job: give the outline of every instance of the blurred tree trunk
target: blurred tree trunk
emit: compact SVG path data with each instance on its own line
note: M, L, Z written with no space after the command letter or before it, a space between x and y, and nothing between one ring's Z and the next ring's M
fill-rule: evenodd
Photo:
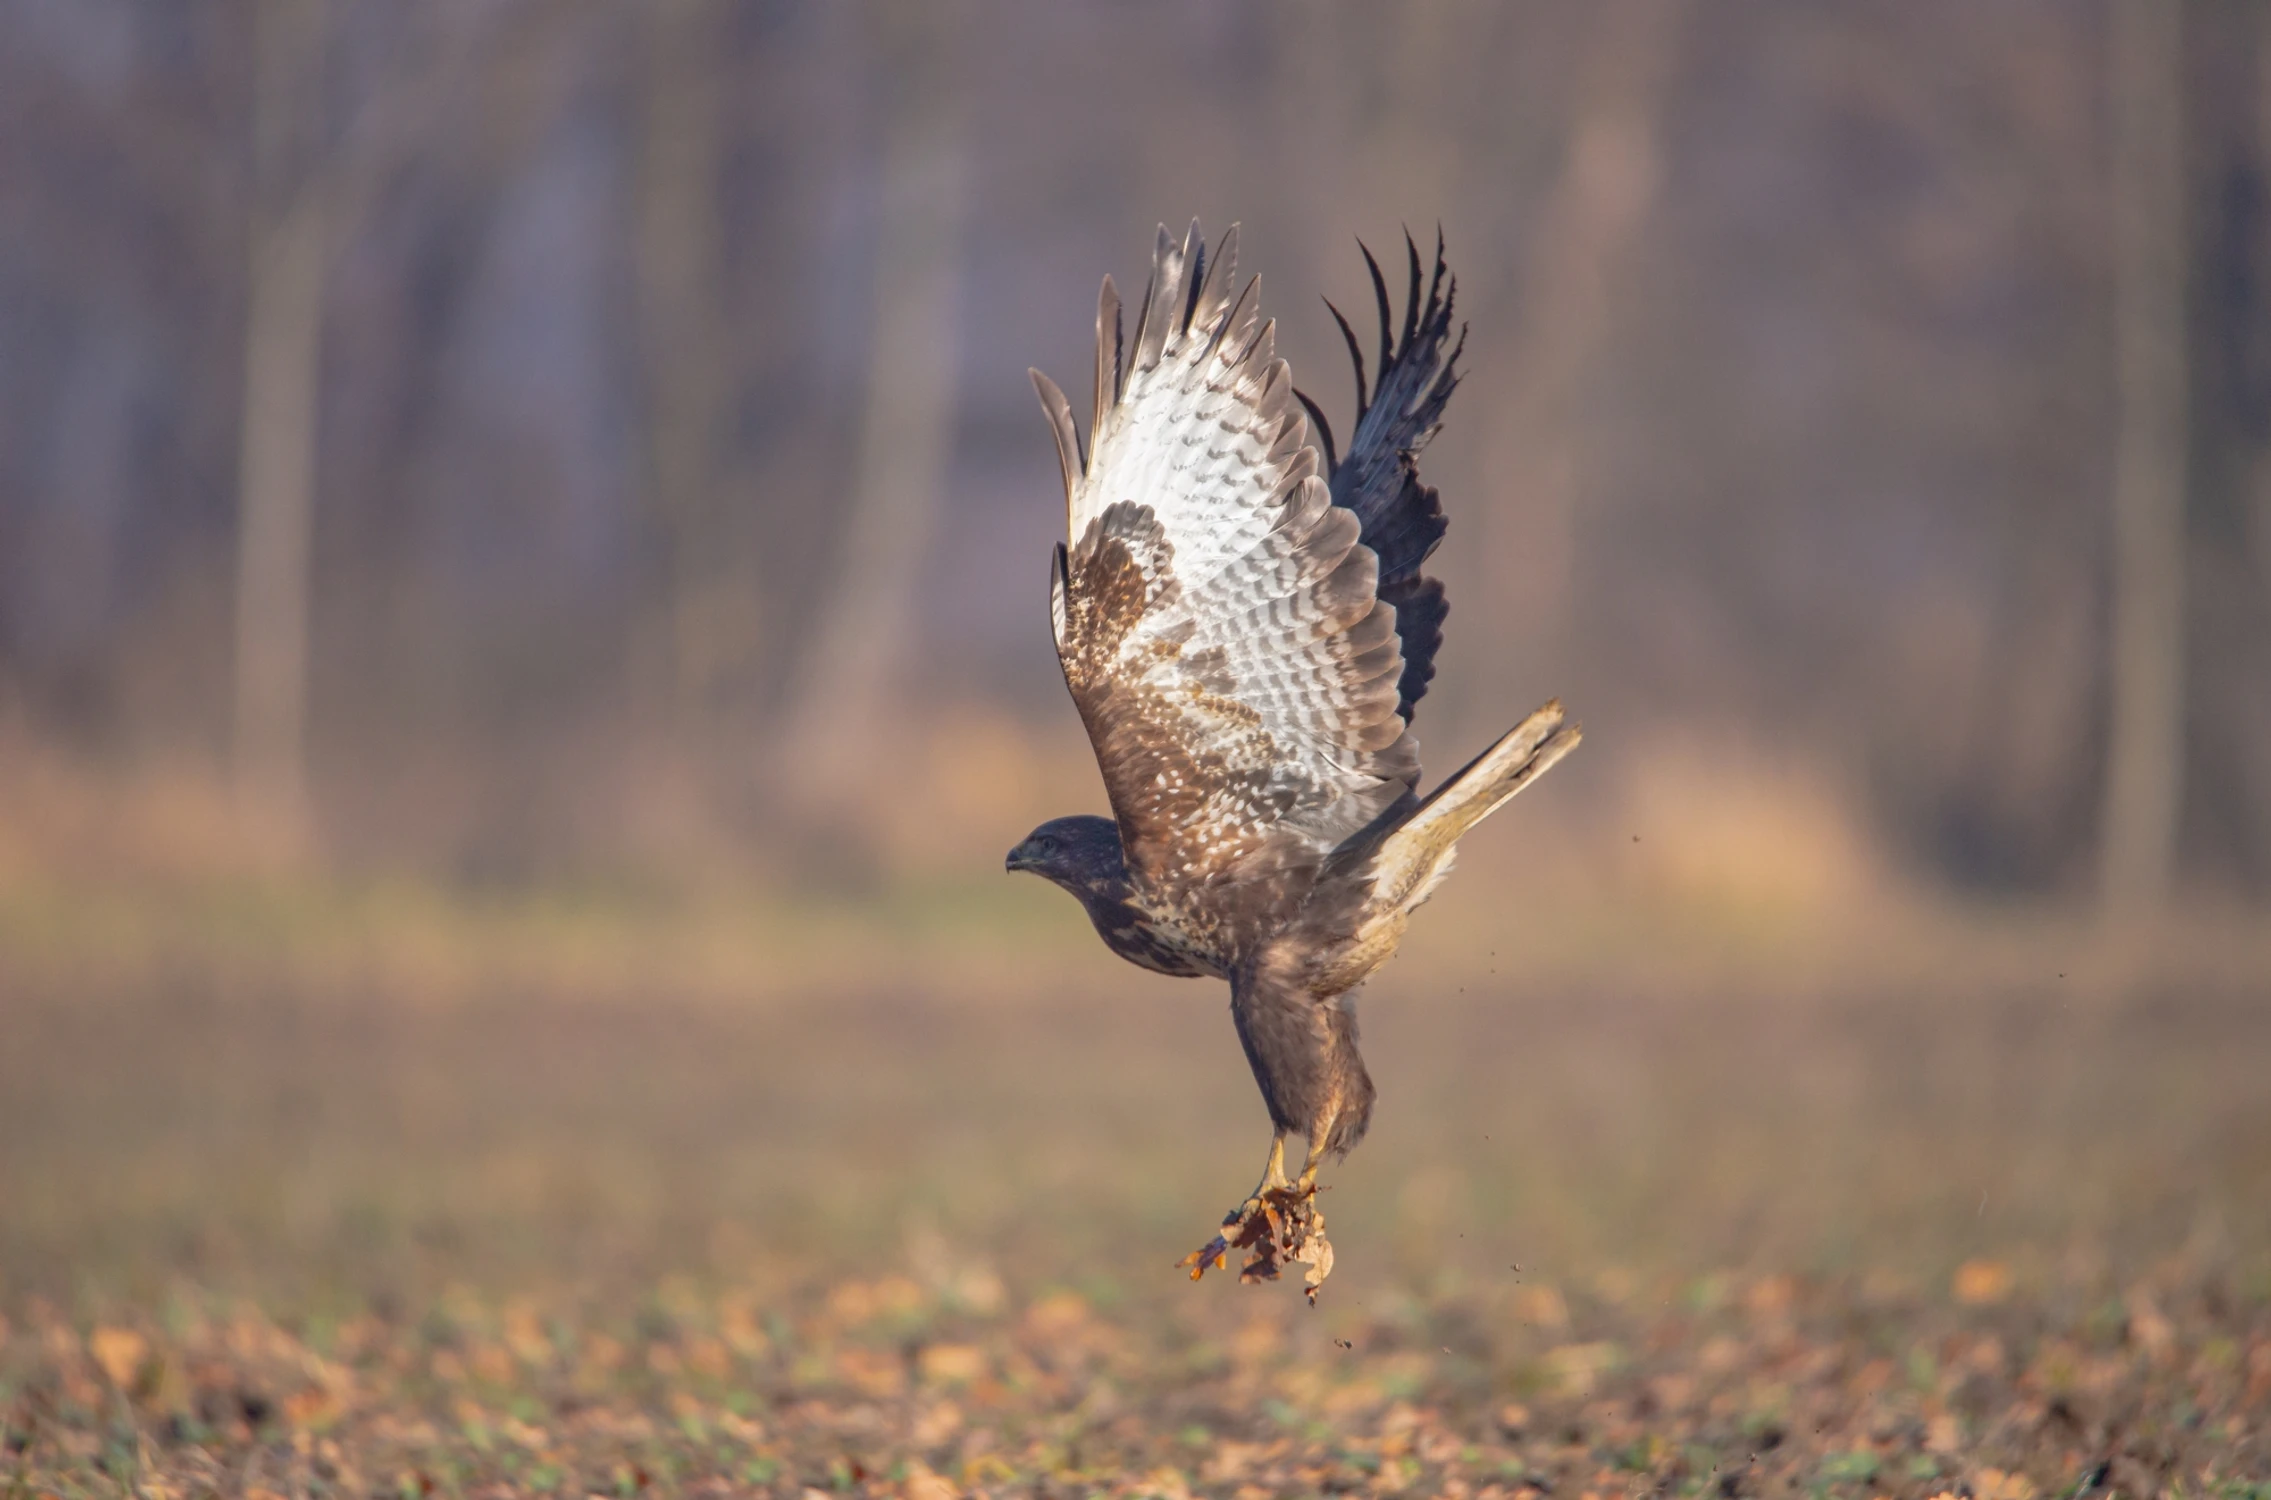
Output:
M2263 568L2260 504L2264 456L2271 448L2271 143L2265 129L2266 62L2271 60L2271 9L2204 5L2189 13L2186 38L2186 174L2190 222L2188 318L2188 468L2184 509L2184 732L2179 866L2186 880L2271 893L2271 683L2271 576Z
M528 94L517 74L555 75L582 11L562 5L502 10L473 27L446 9L428 18L433 44L409 71L376 84L335 134L329 131L326 89L329 0L258 0L255 21L253 203L247 233L247 303L240 430L238 545L235 590L232 770L242 810L289 843L309 832L307 758L312 550L325 287L335 255L368 214L383 184L431 151L451 101L473 96L472 80L486 72L493 92L482 102L507 133L533 131L536 119L516 119L509 102Z
M1517 362L1503 421L1495 423L1481 469L1496 493L1478 517L1493 583L1488 634L1495 640L1551 643L1568 632L1586 391L1612 338L1618 280L1658 191L1661 119L1688 16L1686 0L1606 0L1596 8L1564 164L1539 214L1534 240L1518 284Z
M964 153L951 20L923 5L881 7L877 22L887 81L866 395L832 585L826 591L786 703L784 765L823 810L837 791L856 786L870 748L900 724L890 697L904 682L908 643L921 640L916 597L951 456L957 296L965 206Z
M2177 0L2109 7L2116 382L2119 407L2112 503L2112 607L2109 734L2101 827L2101 898L2110 914L2125 919L2150 917L2165 905L2173 878L2181 791L2184 730L2184 519L2187 478L2186 256L2183 130L2183 9Z
M2259 180L2271 194L2271 8L2258 8L2254 17L2256 23L2255 58L2254 141ZM2261 587L2271 594L2271 434L2258 441L2252 473L2252 538ZM2260 262L2271 262L2271 243L2259 249ZM2262 265L2267 281L2271 281L2271 264Z
M2271 325L2264 315L2271 291L2271 7L2257 6L2252 17L2255 23L2252 140L2258 192L2257 242L2252 247L2259 290L2254 344L2260 358L2247 389L2252 407L2254 437L2242 525L2249 553L2241 566L2244 596L2254 602L2257 621L2271 615ZM2271 758L2262 748L2271 744L2271 631L2255 631L2242 640L2243 662L2250 690L2230 708L2231 732L2246 769L2241 790L2251 811L2244 857L2258 894L2271 893Z
M721 528L723 426L731 404L732 363L728 339L720 198L723 11L717 0L654 0L644 11L643 159L639 182L636 258L646 398L647 468L652 504L667 540L670 674L674 707L682 731L698 730L730 657L754 648L753 600L735 609L735 593L750 594Z
M2254 142L2259 181L2271 196L2271 8L2258 8L2254 17L2256 23L2255 54ZM2271 595L2271 433L2259 437L2252 469L2252 495L2251 538L2260 586ZM2266 235L2267 243L2257 251L2267 281L2271 281L2271 234Z
M305 742L310 557L324 282L328 257L325 205L309 167L319 144L326 16L325 0L261 0L257 11L254 90L255 180L249 247L247 316L241 421L235 638L234 773L241 801L292 836L303 830L306 815Z

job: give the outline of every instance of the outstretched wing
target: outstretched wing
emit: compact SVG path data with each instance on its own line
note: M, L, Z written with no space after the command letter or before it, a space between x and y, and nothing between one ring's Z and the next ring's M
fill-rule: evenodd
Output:
M1417 454L1439 429L1443 409L1459 380L1457 361L1463 351L1464 327L1454 345L1450 337L1456 282L1448 271L1439 230L1434 265L1422 300L1422 268L1418 251L1407 233L1408 287L1400 336L1396 335L1385 278L1368 249L1363 250L1376 299L1379 327L1377 378L1368 385L1364 355L1349 322L1328 301L1356 368L1357 416L1346 455L1336 454L1330 425L1313 400L1297 392L1324 447L1332 500L1359 517L1362 541L1379 556L1378 596L1395 607L1403 661L1398 711L1408 723L1431 680L1448 610L1442 583L1419 572L1444 535L1447 524L1436 490L1419 482Z
M1397 709L1402 668L1394 608L1378 598L1379 564L1353 511L1333 503L1283 361L1274 356L1274 325L1259 319L1254 281L1232 296L1236 230L1228 232L1211 264L1195 224L1179 246L1163 228L1131 351L1122 351L1118 295L1107 279L1100 303L1094 427L1085 453L1064 394L1037 372L1034 377L1055 431L1067 489L1070 546L1057 552L1052 609L1060 663L1094 745L1137 884L1167 897L1322 855L1402 796L1418 778L1417 750Z

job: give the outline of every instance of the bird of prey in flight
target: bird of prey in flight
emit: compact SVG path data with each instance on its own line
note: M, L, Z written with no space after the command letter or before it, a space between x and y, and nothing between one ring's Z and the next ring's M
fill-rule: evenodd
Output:
M1068 543L1055 548L1050 614L1063 675L1093 744L1114 817L1066 816L1041 824L1008 855L1007 868L1039 873L1076 896L1113 952L1157 973L1229 980L1233 1021L1274 1126L1263 1178L1210 1243L1184 1260L1194 1279L1241 1251L1243 1280L1274 1279L1283 1265L1302 1262L1311 1301L1332 1264L1314 1194L1322 1160L1349 1152L1365 1135L1376 1093L1358 1051L1353 991L1395 952L1411 915L1449 871L1457 839L1576 747L1580 730L1550 701L1457 773L1424 794L1411 720L1431 678L1447 609L1441 583L1420 571L1447 528L1437 492L1421 483L1416 463L1459 379L1451 326L1454 287L1439 245L1423 294L1421 258L1407 236L1409 287L1399 333L1379 266L1366 251L1381 327L1372 378L1354 333L1334 309L1355 364L1359 410L1344 453L1316 405L1296 390L1257 306L1258 279L1236 284L1236 227L1209 253L1195 222L1179 244L1161 227L1150 282L1125 341L1119 295L1107 277L1100 298L1092 419L1084 443L1066 395L1038 370L1032 376L1054 432L1068 506ZM1307 1142L1299 1175L1285 1173L1287 1136Z

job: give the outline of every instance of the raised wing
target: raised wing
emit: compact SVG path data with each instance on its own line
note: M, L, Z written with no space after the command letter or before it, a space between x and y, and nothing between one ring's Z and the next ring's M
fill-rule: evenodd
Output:
M1210 265L1196 225L1179 246L1162 230L1131 353L1123 358L1118 296L1108 279L1101 295L1093 441L1084 453L1064 394L1035 371L1065 472L1071 545L1057 553L1052 609L1060 661L1095 748L1138 887L1166 896L1329 851L1406 793L1419 775L1417 752L1398 710L1402 666L1394 608L1377 597L1378 562L1354 513L1333 503L1270 325L1256 312L1256 281L1232 296L1236 230L1229 231Z
M1378 594L1396 608L1403 663L1398 712L1408 723L1431 680L1448 608L1441 583L1419 571L1444 536L1447 524L1437 492L1419 481L1417 454L1439 429L1442 412L1459 379L1457 367L1466 331L1452 345L1450 331L1456 284L1448 271L1440 232L1423 302L1421 260L1407 233L1408 286L1400 338L1395 332L1386 280L1368 249L1363 251L1375 295L1379 325L1377 379L1368 385L1364 354L1346 318L1328 302L1346 342L1356 371L1357 414L1347 454L1337 455L1330 425L1314 401L1297 391L1324 448L1332 499L1358 516L1362 540L1380 559Z

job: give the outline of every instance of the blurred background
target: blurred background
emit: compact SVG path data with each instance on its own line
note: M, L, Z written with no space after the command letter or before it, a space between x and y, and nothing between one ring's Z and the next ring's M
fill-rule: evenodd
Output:
M1054 1234L1147 1278L1244 1185L1264 1127L1214 992L1124 971L1054 892L1001 877L1001 854L1038 819L1103 803L1048 643L1044 573L1063 518L1053 451L1024 370L1084 389L1099 276L1140 287L1157 223L1237 223L1298 382L1345 424L1352 380L1322 295L1369 322L1360 240L1401 280L1402 237L1444 235L1470 331L1465 382L1423 467L1449 510L1450 640L1417 727L1439 770L1556 693L1585 720L1585 750L1479 837L1368 1012L1386 1104L1336 1213L1418 1241L1409 1272L1469 1221L1565 1249L1689 1260L1961 1255L1998 1236L2014 1245L2261 1245L2271 1132L2271 10L2255 4L1177 4L10 0L0 13L0 1001L16 1038L0 1063L0 1274L19 1286L263 1265L543 1263L605 1244L666 1261L693 1246L893 1244L917 1222L989 1246ZM1136 1249L1053 1215L1062 1202L1143 1207Z

